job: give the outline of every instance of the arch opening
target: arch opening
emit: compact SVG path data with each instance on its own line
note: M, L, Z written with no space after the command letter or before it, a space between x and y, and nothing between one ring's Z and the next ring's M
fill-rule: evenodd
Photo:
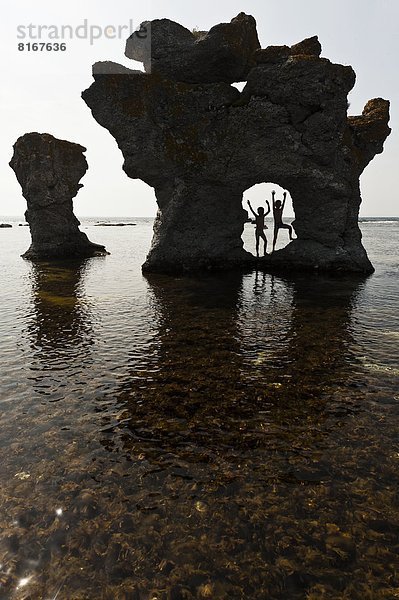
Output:
M81 229L87 233L90 239L98 243L104 243L111 254L117 251L122 251L121 241L125 239L127 258L133 253L140 253L143 262L150 249L153 232L153 224L158 210L158 206L154 188L142 180L129 178L123 169L123 158L116 147L116 152L109 152L109 163L107 167L108 177L104 179L103 172L103 165L97 160L92 170L90 166L83 182L84 186L80 191L74 206L74 211L81 223ZM94 212L92 208L93 189L95 191L96 203L99 209ZM117 226L118 236L114 234Z
M275 191L275 199L282 201L284 192L287 194L282 219L284 224L292 226L295 216L292 199L290 192L279 185L272 182L264 182L256 185L249 188L244 192L242 205L244 210L248 213L248 218L244 225L244 229L242 235L242 239L245 250L256 257L256 252L255 217L248 205L249 202L254 212L257 213L259 208L264 208L266 214L267 210L267 200L270 206L270 212L265 218L265 224L267 228L264 231L267 242L266 250L268 254L272 252L274 237L274 224L272 198L272 192ZM276 250L282 249L290 243L290 233L289 229L279 229L275 249ZM259 241L259 254L261 257L264 253L264 243L261 238ZM293 228L292 234L295 239L295 231Z

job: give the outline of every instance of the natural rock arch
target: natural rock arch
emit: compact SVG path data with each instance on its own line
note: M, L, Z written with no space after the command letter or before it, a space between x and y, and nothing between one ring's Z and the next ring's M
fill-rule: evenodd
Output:
M159 209L154 228L153 243L144 266L145 270L174 271L204 267L224 267L253 261L253 257L243 250L241 236L246 215L241 205L243 192L258 182L275 181L291 192L295 213L295 228L298 239L262 262L265 268L297 268L370 272L373 268L361 243L358 216L361 199L359 185L360 174L377 152L382 152L384 141L389 134L389 102L379 98L368 102L361 116L347 118L347 95L356 81L352 67L335 64L320 56L321 47L316 36L293 46L260 48L254 18L241 13L229 23L215 26L208 32L192 33L180 25L166 19L143 23L140 34L133 34L127 42L126 56L144 62L146 73L133 71L112 62L96 63L93 68L94 83L82 95L92 111L94 118L114 136L124 156L124 169L129 177L142 179L155 189ZM242 80L248 81L242 93L230 84Z
M244 192L243 197L243 207L248 215L247 227L245 227L242 235L243 245L244 249L254 255L256 247L255 226L254 217L248 205L248 200L256 214L259 207L263 207L267 214L267 202L269 203L270 209L270 213L266 215L265 224L266 226L265 233L267 241L267 252L271 253L273 244L274 230L272 222L273 218L272 192L275 191L275 200L283 200L283 195L285 191L287 195L283 217L284 223L291 224L294 220L290 211L292 204L290 190L284 190L279 184L269 181L264 181L251 187ZM288 230L279 233L277 247L281 248L289 243L289 235ZM261 241L259 246L260 250L260 256L263 257L263 242Z

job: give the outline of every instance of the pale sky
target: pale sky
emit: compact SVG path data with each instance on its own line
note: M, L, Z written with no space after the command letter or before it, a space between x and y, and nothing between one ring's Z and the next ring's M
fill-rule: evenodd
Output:
M1 36L3 67L3 85L0 93L1 113L0 165L1 196L0 215L22 215L26 207L19 185L8 163L12 155L12 146L20 135L33 131L44 132L86 146L89 169L82 181L84 186L74 201L75 213L80 216L153 216L157 210L153 190L140 181L129 179L122 170L122 155L111 135L96 123L81 97L81 92L92 84L91 65L98 60L112 60L133 68L142 67L124 56L125 39L99 39L91 45L88 39L66 39L66 52L31 52L18 50L17 27L32 25L70 25L75 28L87 19L88 25L138 26L142 20L166 17L179 22L190 29L208 30L214 24L229 21L241 11L251 14L257 19L259 38L262 46L292 44L312 35L318 35L323 48L322 55L334 62L352 65L357 75L357 82L349 97L350 105L349 114L360 114L366 102L373 97L382 97L391 101L391 135L386 142L384 153L376 157L366 169L361 180L363 202L361 212L362 216L399 216L398 196L399 180L398 158L399 152L399 79L397 61L399 54L399 0L274 0L202 0L196 3L185 0L112 0L70 0L62 2L51 0L19 0L15 2L3 2L1 8ZM275 185L262 187L245 193L255 204Z

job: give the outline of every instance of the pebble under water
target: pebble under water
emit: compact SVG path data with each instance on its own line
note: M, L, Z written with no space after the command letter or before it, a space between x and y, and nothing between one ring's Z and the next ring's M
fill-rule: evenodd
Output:
M305 276L281 277L260 273L231 273L193 277L142 276L140 269L151 240L152 220L136 220L136 227L94 227L92 222L82 223L91 240L104 243L112 255L76 263L31 263L18 257L29 246L29 231L25 227L5 229L0 234L2 284L0 434L0 599L116 600L266 599L271 600L374 600L399 598L399 363L399 295L397 245L399 221L362 223L364 242L377 272L369 279ZM252 244L253 227L246 226L247 243Z

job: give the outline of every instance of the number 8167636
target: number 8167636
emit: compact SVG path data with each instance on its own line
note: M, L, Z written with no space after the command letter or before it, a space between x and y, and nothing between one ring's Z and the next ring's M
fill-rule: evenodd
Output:
M61 43L55 42L51 43L47 42L39 42L29 43L31 42L24 43L20 42L22 43L18 43L18 51L26 51L39 52L48 51L46 52L53 51L66 51L66 43Z

